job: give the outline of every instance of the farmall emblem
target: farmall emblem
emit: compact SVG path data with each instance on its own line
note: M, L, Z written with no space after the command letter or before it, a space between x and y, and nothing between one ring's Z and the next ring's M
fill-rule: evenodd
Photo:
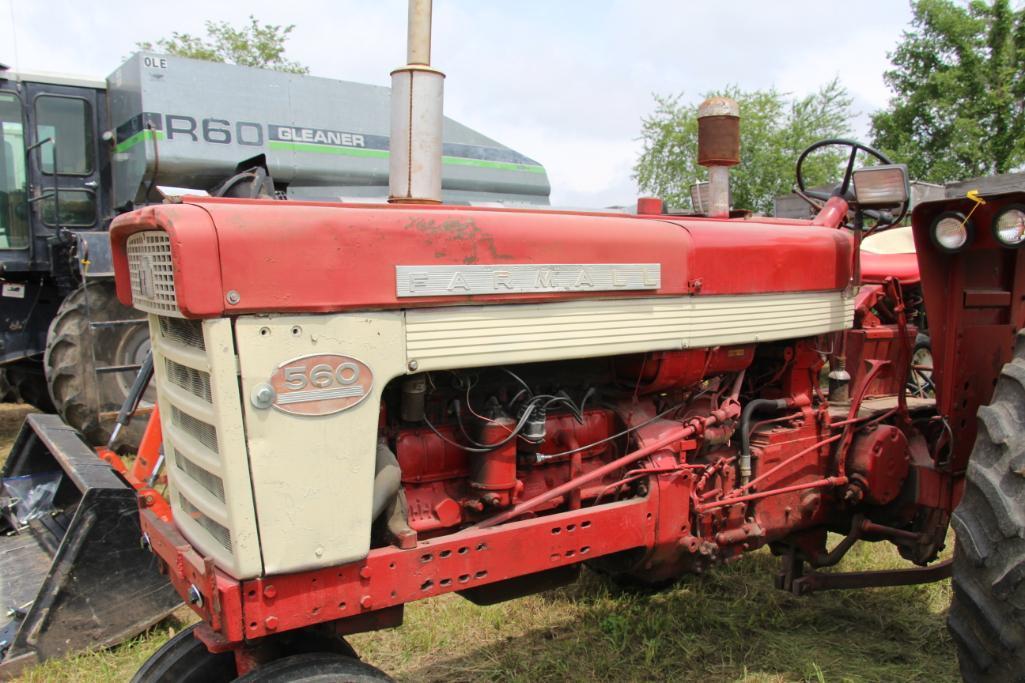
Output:
M318 354L305 356L284 362L275 369L268 384L261 385L254 390L253 403L258 407L273 407L283 412L297 415L318 416L332 414L349 409L359 404L370 394L373 384L373 373L367 365L353 357L336 354Z
M153 299L155 294L154 281L154 268L153 259L151 255L146 254L142 256L140 265L137 272L138 276L139 292L142 296L148 299Z

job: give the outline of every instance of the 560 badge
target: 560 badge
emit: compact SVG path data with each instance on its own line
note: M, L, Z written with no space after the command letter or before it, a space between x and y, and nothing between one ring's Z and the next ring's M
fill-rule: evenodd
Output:
M297 415L318 416L333 414L356 406L370 394L373 384L373 373L367 365L353 357L337 354L313 354L283 362L274 370L269 381L254 388L251 398L253 406L263 409L273 407L283 412Z

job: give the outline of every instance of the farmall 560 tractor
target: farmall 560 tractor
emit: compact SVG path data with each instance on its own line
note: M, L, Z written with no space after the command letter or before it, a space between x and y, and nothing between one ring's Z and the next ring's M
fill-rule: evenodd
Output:
M701 122L701 161L711 166L712 216L667 215L646 201L638 215L454 207L437 204L441 75L428 66L429 3L412 2L409 65L396 71L391 206L197 198L142 209L118 219L112 231L119 297L149 314L171 509L142 498L143 537L176 589L204 621L174 638L137 673L136 681L381 680L384 674L356 660L343 635L400 624L406 602L454 592L484 604L572 581L583 563L618 578L656 585L766 546L783 559L778 587L793 592L926 582L951 575L951 563L935 563L952 519L957 536L950 624L966 680L1007 682L1025 674L1025 343L1017 342L1025 311L1025 192L923 203L911 215L933 355L934 398L905 395L917 329L900 279L860 267L861 235L899 223L908 203L905 169L888 163L855 170L855 143L844 176L811 222L729 215L725 168L738 160L737 119L729 102L709 102ZM914 568L876 573L825 573L858 541L892 542ZM844 537L829 548L828 531Z

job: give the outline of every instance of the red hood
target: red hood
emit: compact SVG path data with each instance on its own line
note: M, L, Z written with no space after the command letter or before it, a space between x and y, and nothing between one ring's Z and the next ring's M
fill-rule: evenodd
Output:
M837 290L846 286L850 276L851 241L843 231L796 222L718 219L462 207L438 205L368 205L201 198L189 198L181 203L147 207L116 218L111 231L119 296L127 305L132 301L124 242L134 232L158 229L169 233L179 309L188 316L209 317L244 313L399 308L494 302L519 303L601 297L708 295ZM510 293L467 296L397 297L396 266L511 265L515 264L658 264L661 277L658 289L637 291ZM228 291L238 292L237 305L225 303Z

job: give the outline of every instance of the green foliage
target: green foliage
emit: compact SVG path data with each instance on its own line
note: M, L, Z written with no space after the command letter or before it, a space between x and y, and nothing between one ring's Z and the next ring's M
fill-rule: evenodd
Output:
M939 183L1014 170L1025 163L1025 9L1012 10L1008 0L983 1L973 0L966 5L948 0L912 0L913 21L899 46L890 56L894 68L884 75L894 94L888 109L874 114L872 121L875 144L908 164L911 177Z
M849 135L852 101L845 88L835 79L815 93L803 98L792 99L775 89L745 92L734 86L706 94L710 96L725 95L738 101L741 115L741 164L731 171L732 205L771 215L774 197L790 192L794 180L794 166L799 153L814 142L824 138ZM668 97L655 95L656 110L642 121L643 152L634 168L634 177L642 191L661 197L670 207L684 207L690 204L690 185L706 178L707 170L697 165L697 105L681 103L679 95ZM839 177L838 168L844 152L827 152L811 157L806 164L808 184L814 185Z
M204 39L187 33L172 32L171 37L158 40L155 45L149 42L139 42L136 47L141 50L162 52L183 57L304 74L309 73L309 68L285 58L285 44L295 25L284 26L259 23L251 14L248 25L238 28L227 23L209 21L205 23L207 35Z

